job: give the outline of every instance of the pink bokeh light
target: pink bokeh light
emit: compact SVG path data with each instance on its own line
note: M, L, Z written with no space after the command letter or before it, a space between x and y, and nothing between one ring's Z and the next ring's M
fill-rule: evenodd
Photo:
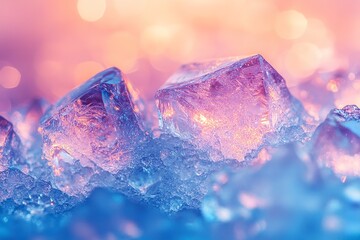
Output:
M156 91L165 81L169 75L183 63L205 59L230 56L243 56L256 53L262 54L285 78L290 87L295 85L318 70L325 71L349 67L356 63L360 49L360 18L358 14L360 2L355 0L338 1L234 0L227 1L203 0L176 0L172 1L158 0L151 1L139 0L84 0L72 1L18 0L12 1L0 0L0 113L7 112L20 103L27 102L36 97L44 97L52 102L99 71L112 66L116 66L126 73L133 84L144 98L151 99Z

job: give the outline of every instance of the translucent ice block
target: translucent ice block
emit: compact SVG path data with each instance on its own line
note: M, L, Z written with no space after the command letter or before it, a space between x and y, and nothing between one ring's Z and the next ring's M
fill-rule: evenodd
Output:
M304 112L300 103L292 97L287 88L284 80L262 56L258 55L243 59L235 58L185 65L167 81L165 85L156 93L157 104L160 112L160 125L162 129L184 139L190 140L201 148L210 150L214 161L223 157L235 159L242 161L252 152L271 142L275 143L284 142L291 135L293 140L298 138L294 135L301 135L301 125L303 121Z
M111 68L98 74L78 88L69 93L48 110L41 120L40 129L43 139L43 154L53 169L55 182L59 184L60 189L73 194L81 190L81 186L85 186L90 179L93 173L100 169L113 173L117 172L128 165L131 161L134 148L145 136L137 103L139 100L136 94L121 72L115 68Z

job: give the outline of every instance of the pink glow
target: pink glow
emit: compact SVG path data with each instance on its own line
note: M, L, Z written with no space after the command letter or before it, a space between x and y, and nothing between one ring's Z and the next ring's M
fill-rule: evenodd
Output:
M0 112L8 111L13 106L37 96L42 96L54 101L98 71L114 65L123 70L143 97L150 99L171 73L181 64L202 59L230 56L242 56L257 53L263 54L287 80L288 86L294 86L317 69L329 70L339 67L346 67L355 61L360 50L360 19L358 13L360 2L355 0L343 1L335 1L239 0L224 1L186 0L178 0L170 1L156 0L149 2L143 0L135 1L129 0L63 1L27 0L11 1L0 0L0 93L1 97ZM328 85L331 91L336 91L336 85Z

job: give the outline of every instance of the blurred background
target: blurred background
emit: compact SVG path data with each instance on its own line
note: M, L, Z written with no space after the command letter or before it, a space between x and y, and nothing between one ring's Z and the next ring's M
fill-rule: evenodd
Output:
M333 0L306 1L300 0L230 0L226 1L212 0L75 0L70 1L24 0L0 0L0 112L8 112L15 106L36 97L44 97L53 103L70 90L101 70L115 65L125 72L130 80L144 98L151 99L155 91L166 81L167 77L183 63L211 58L246 55L260 53L285 77L289 86L294 86L318 70L329 71L339 68L346 68L357 63L360 49L360 1L354 0L337 1Z

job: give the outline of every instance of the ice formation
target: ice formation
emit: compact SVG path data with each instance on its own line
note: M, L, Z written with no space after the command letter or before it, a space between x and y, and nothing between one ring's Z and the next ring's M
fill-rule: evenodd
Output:
M66 192L73 195L78 194L90 180L91 176L99 170L115 173L129 164L136 144L146 137L142 129L136 95L132 93L132 88L123 75L117 68L111 68L98 74L81 86L64 97L47 111L41 120L40 129L43 139L43 150L44 158L48 160L54 172L54 180L57 187Z
M11 166L17 165L20 164L21 160L21 144L20 140L18 136L14 131L12 123L5 119L4 117L0 116L0 171L3 171L7 169Z
M317 161L321 166L325 166L333 169L333 171L341 177L345 178L350 176L360 176L360 109L354 105L348 105L341 109L333 109L329 114L326 119L316 130L312 140L313 141L312 146L311 153L315 161Z
M37 180L30 176L23 173L19 170L14 168L11 168L4 171L0 172L0 186L1 190L0 195L0 205L3 213L10 215L17 216L27 220L48 214L62 213L75 205L76 199L69 196L57 189L52 188L51 184L41 180Z
M160 129L156 129L145 115L153 115L152 109L146 109L144 104L119 69L113 68L101 72L54 104L45 112L46 102L38 100L6 116L9 121L0 116L0 239L241 239L357 239L360 235L360 195L359 132L360 110L354 105L332 110L324 122L318 126L310 141L310 119L301 104L289 92L283 78L259 55L243 59L236 58L186 65L157 92L156 97L160 120ZM298 142L284 146L287 142Z
M260 54L244 59L236 58L184 65L179 72L175 73L156 94L157 103L160 111L160 120L162 129L179 137L193 142L201 148L211 152L213 161L224 158L236 159L240 161L253 156L255 152L270 143L286 142L289 135L293 138L300 137L303 129L305 114L301 104L289 93L284 80L268 62Z

